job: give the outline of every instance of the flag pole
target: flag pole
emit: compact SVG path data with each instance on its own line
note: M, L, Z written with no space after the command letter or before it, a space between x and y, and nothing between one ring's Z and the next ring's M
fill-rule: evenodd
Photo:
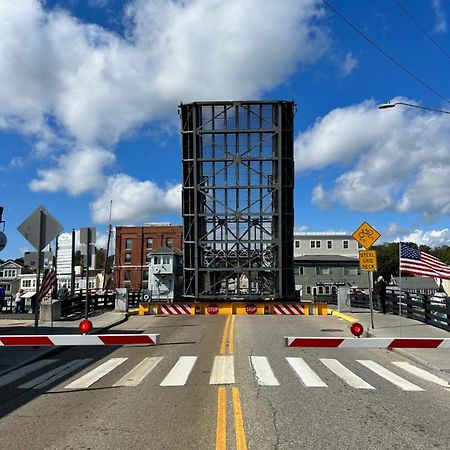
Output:
M401 324L402 298L401 269L401 242L399 242L399 300L398 309L399 309L398 313L399 317L398 321L399 325L399 330L400 336L401 338Z

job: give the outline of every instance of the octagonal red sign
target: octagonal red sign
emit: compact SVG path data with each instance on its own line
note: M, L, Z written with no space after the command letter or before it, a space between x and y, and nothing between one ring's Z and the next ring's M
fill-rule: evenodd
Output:
M256 314L257 310L257 308L255 304L247 304L245 309L247 314Z
M219 308L217 304L211 304L207 307L207 311L209 315L213 315L218 314L219 310Z

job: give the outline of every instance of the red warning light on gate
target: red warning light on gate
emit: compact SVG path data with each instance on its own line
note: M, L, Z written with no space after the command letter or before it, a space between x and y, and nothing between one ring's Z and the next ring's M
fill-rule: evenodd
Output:
M90 332L92 329L93 325L91 321L86 319L84 320L82 320L79 325L79 329L82 334L86 334Z
M360 323L356 322L350 326L350 330L353 335L357 337L360 337L362 334L364 330L362 325Z
M257 310L257 308L255 304L247 304L245 308L247 314L252 314L250 315L256 314Z
M218 305L214 304L211 304L207 307L207 311L209 315L215 315L219 313L219 309Z

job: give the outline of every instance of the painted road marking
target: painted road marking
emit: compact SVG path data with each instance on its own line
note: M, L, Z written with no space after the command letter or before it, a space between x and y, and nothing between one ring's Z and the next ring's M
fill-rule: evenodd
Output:
M116 383L112 386L117 387L127 387L136 386L140 384L143 380L157 365L164 357L146 357L137 365Z
M17 369L11 372L0 377L0 387L5 386L22 378L29 374L58 361L59 360L53 359L45 359L38 361Z
M446 388L450 388L450 384L448 381L441 378L425 370L415 366L407 362L400 361L396 361L391 363L392 364L403 369L411 374L423 379L439 385Z
M197 356L184 356L180 357L174 366L161 383L160 386L181 386L185 385L190 374L197 360Z
M19 386L20 389L36 389L34 390L42 389L65 376L69 373L81 367L91 361L92 361L92 358L88 358L86 359L76 359L62 365L54 369Z
M226 356L215 356L211 373L210 380L210 384L214 385L221 384L235 384L234 363L234 355L228 355Z
M228 354L233 354L234 352L234 326L236 317L237 316L233 315L231 321L231 323L229 333L229 339Z
M80 389L87 388L99 380L117 367L129 358L111 358L96 368L69 384L64 387L67 389Z
M352 387L358 389L370 389L374 390L375 388L355 374L342 364L335 359L320 358L320 360L324 365L345 382Z
M235 424L236 446L236 450L247 450L247 446L245 433L244 428L243 418L240 400L239 391L238 387L232 387L232 394L234 413Z
M273 371L268 361L268 357L258 356L250 356L249 358L250 364L253 369L255 375L256 381L258 385L271 386L279 386L279 383L275 376Z
M225 355L226 353L226 347L228 334L228 330L231 318L231 315L228 315L227 318L225 325L221 342L220 351L219 350L220 355Z
M361 364L392 383L400 388L405 391L423 391L423 389L416 385L390 371L377 363L373 361L369 360L356 360Z
M299 377L303 384L308 387L329 387L320 378L306 363L303 358L297 357L286 357L287 362L289 363Z
M226 394L226 387L218 387L218 409L217 413L216 434L216 450L226 450L226 422L227 421L226 406L227 401Z

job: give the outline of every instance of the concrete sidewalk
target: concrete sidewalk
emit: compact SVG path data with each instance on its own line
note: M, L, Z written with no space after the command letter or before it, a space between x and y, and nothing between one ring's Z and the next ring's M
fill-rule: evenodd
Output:
M362 324L370 337L377 337L382 338L386 337L435 338L450 338L450 332L441 329L418 321L390 314L383 314L374 311L374 329L371 328L371 322L370 311L364 310L357 312L353 307L352 312L344 313ZM391 349L418 363L438 371L450 381L450 349Z
M0 376L11 371L37 360L54 352L59 351L65 347L0 347ZM0 319L0 335L35 334L34 323L34 317L29 319L23 315L16 318L12 315L3 315ZM99 334L127 320L127 314L109 311L101 314L89 317L93 325L93 329L90 334ZM72 321L54 321L52 328L50 322L40 322L36 334L45 335L68 334L80 334L79 327L80 320Z

